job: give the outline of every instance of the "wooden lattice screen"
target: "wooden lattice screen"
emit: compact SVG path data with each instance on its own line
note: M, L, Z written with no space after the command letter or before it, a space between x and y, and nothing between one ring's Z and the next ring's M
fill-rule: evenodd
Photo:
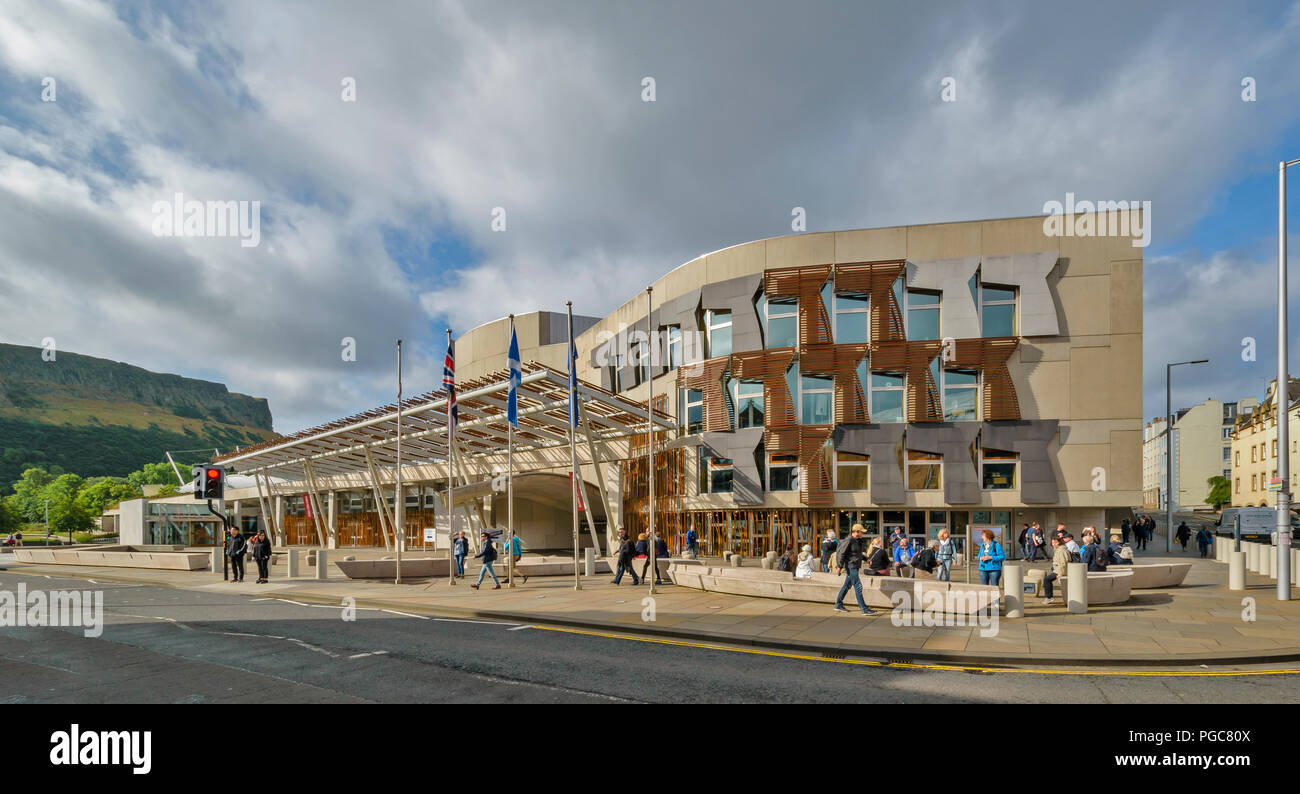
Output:
M872 342L905 340L905 334L902 313L893 291L894 284L906 271L906 260L890 260L873 262L840 264L835 266L835 282L837 290L870 293L871 337Z
M832 265L820 265L767 270L764 274L764 290L768 298L798 298L799 344L801 348L815 344L829 344L832 340L828 312L820 293L831 275Z
M1020 340L1014 336L993 338L973 338L956 340L954 359L950 365L956 367L978 369L983 372L983 419L987 421L1017 420L1021 418L1016 391L1006 363L1018 346Z

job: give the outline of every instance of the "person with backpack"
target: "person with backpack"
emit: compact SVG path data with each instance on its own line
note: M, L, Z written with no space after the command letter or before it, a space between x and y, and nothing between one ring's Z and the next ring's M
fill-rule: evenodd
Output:
M872 539L869 545L863 570L866 575L888 576L891 563L891 555L885 548L884 542L881 538L877 537Z
M620 543L617 554L617 573L611 584L619 585L622 577L625 572L630 575L634 586L640 584L640 580L635 571L633 562L636 548L624 529L619 529Z
M469 548L467 539L464 530L460 530L452 543L452 554L456 568L455 574L460 578L464 578L464 562L468 554Z
M826 535L821 544L821 564L823 572L831 572L830 564L839 545L839 541L834 530L827 530Z
M937 559L939 566L938 579L942 581L951 581L951 566L956 562L957 550L956 541L952 538L947 529L939 531L939 544L937 552Z
M688 529L686 536L686 542L689 555L693 559L698 558L698 537L693 526Z
M1201 558L1207 558L1211 544L1213 543L1214 537L1204 525L1198 531L1196 536Z
M911 564L914 553L913 548L910 541L907 537L903 537L894 550L893 563L895 575L899 577L910 578L913 570Z
M1107 551L1098 544L1096 536L1090 535L1085 535L1085 544L1080 553L1081 561L1085 563L1089 572L1106 572L1108 564L1109 556Z
M864 599L860 577L860 572L864 559L864 540L865 528L860 524L854 524L851 529L850 537L841 543L837 555L837 565L844 572L845 580L837 596L834 607L835 612L848 612L843 604L843 600L849 589L853 589L859 606L863 615L875 614L875 610L869 608Z
M528 577L521 572L518 572L516 567L521 562L523 543L518 535L514 535L506 542L504 552L512 557L512 570L515 570L521 578L521 583L526 584Z
M1191 531L1187 524L1183 520L1178 527L1175 534L1175 538L1181 546L1181 550L1185 553L1187 550L1187 545L1191 535Z
M982 534L983 540L977 552L977 558L979 562L980 584L998 586L1000 582L1003 561L1005 557L1004 549L996 539L995 533L989 529L983 529Z
M1071 558L1070 552L1066 548L1059 537L1052 537L1051 542L1054 551L1051 563L1052 570L1043 579L1044 605L1050 605L1056 603L1053 594L1053 583L1066 575Z
M794 549L788 549L778 558L776 568L777 570L785 572L792 572L794 567Z
M483 564L477 582L470 587L477 590L481 585L485 575L491 575L494 582L494 589L500 589L501 585L492 567L493 562L497 559L497 551L487 532L483 531L481 535L481 551L474 558L482 558Z
M1111 538L1111 542L1107 550L1109 554L1109 560L1110 564L1132 564L1133 560L1131 550L1126 543L1122 543L1122 535L1118 533L1112 533Z
M913 558L911 563L914 579L918 572L922 573L928 578L933 578L935 569L938 565L938 550L940 543L938 539L930 541L930 545L920 550Z
M1026 560L1030 557L1031 551L1031 541L1032 531L1029 523L1024 523L1023 528L1018 537L1017 542L1021 552L1021 558Z

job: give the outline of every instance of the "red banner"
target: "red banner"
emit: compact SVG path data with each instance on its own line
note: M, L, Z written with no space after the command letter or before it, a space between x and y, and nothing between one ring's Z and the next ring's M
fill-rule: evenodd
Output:
M579 480L579 486L576 490L577 496L577 506L578 510L583 511L586 509L584 504L581 484L581 480ZM573 472L570 472L571 485L573 481Z
M311 501L309 494L303 494L302 498L306 517L310 519L314 519Z

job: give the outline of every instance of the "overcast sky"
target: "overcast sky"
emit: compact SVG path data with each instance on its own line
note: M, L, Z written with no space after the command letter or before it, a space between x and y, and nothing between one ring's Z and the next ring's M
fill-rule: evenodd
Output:
M1050 199L1151 200L1153 240L1145 252L1145 410L1147 419L1164 411L1164 362L1209 357L1213 365L1178 371L1175 403L1262 395L1275 365L1276 162L1300 156L1300 6L1293 3L1058 3L518 2L100 4L86 0L0 0L0 341L32 345L53 337L59 348L226 383L232 390L269 398L277 431L288 432L392 399L393 339L406 339L408 393L433 388L446 334L507 314L541 308L602 316L661 274L705 251L790 232L791 207L806 207L809 231L1040 214ZM261 242L254 248L232 238L155 235L153 206L178 192L188 199L261 201ZM1293 178L1292 230L1300 230L1300 178ZM342 338L356 339L357 361L342 361ZM1242 361L1242 338L1257 340L1256 361ZM945 77L955 79L956 102L940 99ZM642 101L644 77L655 79L655 102ZM505 209L506 231L492 231L496 207ZM1255 102L1241 99L1246 77L1254 78ZM354 80L356 101L344 101L345 78Z

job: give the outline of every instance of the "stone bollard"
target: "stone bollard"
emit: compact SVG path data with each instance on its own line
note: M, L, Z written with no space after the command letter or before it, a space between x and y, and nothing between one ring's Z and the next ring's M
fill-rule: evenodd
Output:
M1292 585L1300 584L1300 549L1293 545L1290 552L1291 556L1291 563Z
M590 577L595 575L596 565L596 557L594 548L589 547L585 549L585 575Z
M1267 574L1270 578L1277 579L1277 550L1275 546L1265 546L1263 552L1264 556L1261 567L1261 572Z
M1229 557L1229 590L1234 590L1238 591L1246 589L1246 560L1247 552L1232 552Z
M1215 557L1216 561L1221 563L1225 561L1225 553L1229 546L1222 538L1217 538L1214 543L1215 549Z
M724 562L728 562L733 553L729 550L723 550L722 557Z
M1245 571L1251 571L1255 570L1255 558L1256 554L1254 541L1243 541L1241 545L1242 552L1245 556Z
M1020 565L1004 565L1002 574L1003 592L1002 600L1003 608L1003 616L1007 618L1024 618L1024 593L1023 589L1024 573L1024 567Z
M743 559L742 555L736 554L729 554L729 561L731 566L737 568L742 567L742 563Z
M765 556L760 559L760 568L769 570L773 568L773 560L766 556Z
M1081 614L1088 613L1088 583L1087 566L1083 563L1068 563L1067 568L1066 595L1067 607L1070 613Z
M287 569L286 578L296 578L299 574L299 564L298 549L291 549L286 550L286 563Z
M222 570L223 566L223 549L219 547L212 548L211 566L214 573Z
M316 552L316 564L315 568L316 572L315 578L319 580L323 580L328 578L328 571L327 550L321 549Z
M770 564L763 566L769 568L774 568L779 555L774 551L769 551L763 556Z

